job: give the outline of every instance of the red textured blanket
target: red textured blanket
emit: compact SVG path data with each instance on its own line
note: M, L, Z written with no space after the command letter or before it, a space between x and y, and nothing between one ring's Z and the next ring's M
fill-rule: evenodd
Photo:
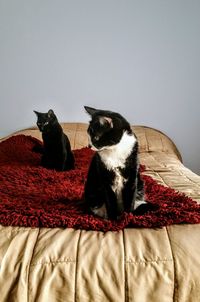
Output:
M57 172L53 170L48 170L40 166L40 159L41 155L32 151L34 146L41 144L38 140L30 136L18 135L10 138L0 143L0 224L7 226L51 227L70 227L88 230L109 231L117 231L127 227L159 227L172 224L189 223L200 223L200 206L196 202L172 189L159 185L150 177L143 175L145 183L146 199L153 203L160 205L156 211L147 213L142 216L125 213L119 221L105 220L85 213L82 205L79 201L83 199L84 186L90 161L94 152L89 149L85 148L74 150L76 165L74 170L63 172Z

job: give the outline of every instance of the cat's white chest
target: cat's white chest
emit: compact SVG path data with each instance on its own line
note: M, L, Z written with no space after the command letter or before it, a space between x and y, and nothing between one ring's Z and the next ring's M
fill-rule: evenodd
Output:
M112 185L112 189L115 193L117 197L117 202L118 210L121 211L123 210L122 191L123 187L127 180L124 178L120 170L121 169L125 168L125 166L126 160L131 153L136 142L136 139L134 135L129 135L125 132L122 137L119 143L118 144L111 147L109 147L101 151L99 154L107 169L114 172L114 177Z
M116 170L116 168L124 168L126 160L131 153L136 142L136 139L134 135L130 135L125 132L122 137L119 143L115 145L111 146L108 147L99 152L99 154L107 169L110 170Z

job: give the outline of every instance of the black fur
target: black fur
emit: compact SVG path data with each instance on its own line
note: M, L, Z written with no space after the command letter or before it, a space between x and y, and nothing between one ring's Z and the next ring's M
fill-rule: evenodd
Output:
M116 219L124 212L130 212L134 211L135 203L138 201L144 201L142 209L145 211L144 190L143 182L140 176L138 154L138 143L136 137L132 131L129 123L120 114L109 111L102 110L98 110L88 107L84 107L91 117L88 129L88 133L90 141L90 145L96 152L91 162L85 187L85 201L89 210L93 213L104 218ZM105 150L109 150L111 146L116 146L121 140L124 133L127 134L128 139L130 138L132 149L125 160L125 164L117 166L115 168L107 167L105 159ZM117 175L120 175L123 183L120 193L121 198L113 188L114 183Z
M53 169L60 171L69 170L74 168L74 158L68 137L64 134L63 130L57 119L56 115L54 114L53 110L50 109L47 113L43 113L34 111L37 116L37 125L39 129L42 133L43 145L41 164L44 168Z

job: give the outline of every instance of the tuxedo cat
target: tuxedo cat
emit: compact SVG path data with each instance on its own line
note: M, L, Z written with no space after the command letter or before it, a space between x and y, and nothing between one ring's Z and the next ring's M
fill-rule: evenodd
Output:
M134 212L138 214L143 214L148 208L148 204L144 199L144 189L143 182L140 176L139 168L138 149L138 142L136 137L132 131L130 125L125 118L118 113L102 110L100 110L85 106L86 112L92 117L87 131L89 138L89 146L96 152L91 162L88 173L84 194L86 205L89 210L94 214L104 218L116 219L124 212Z
M60 171L69 170L74 168L74 158L68 137L64 134L63 130L57 119L55 113L50 109L47 113L43 113L34 111L37 116L37 125L40 131L42 132L43 146L41 162L41 165L46 168L53 169Z

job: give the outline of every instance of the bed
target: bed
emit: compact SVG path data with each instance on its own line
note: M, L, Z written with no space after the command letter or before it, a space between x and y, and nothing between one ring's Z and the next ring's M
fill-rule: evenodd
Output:
M126 228L117 232L107 232L73 229L75 228L57 228L6 226L0 225L0 301L47 302L59 301L94 302L120 302L124 301L145 302L168 302L172 301L183 302L200 302L200 224L175 224L160 228ZM145 167L145 174L153 178L157 183L174 189L185 194L200 204L200 177L183 165L181 155L174 143L171 139L158 130L143 126L133 126L134 131L138 138L140 149L140 161ZM87 146L87 124L81 123L63 123L62 127L69 138L73 149L80 149ZM37 128L34 127L13 133L10 137L21 135L31 136L41 140L41 136ZM5 137L1 141L9 139Z

